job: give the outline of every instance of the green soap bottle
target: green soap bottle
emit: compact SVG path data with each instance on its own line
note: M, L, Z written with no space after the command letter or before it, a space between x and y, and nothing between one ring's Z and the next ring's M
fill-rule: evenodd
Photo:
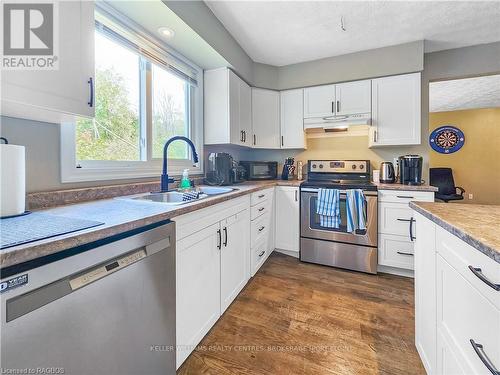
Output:
M180 189L189 189L191 188L191 184L189 178L189 169L184 169L182 176L182 178L180 184Z

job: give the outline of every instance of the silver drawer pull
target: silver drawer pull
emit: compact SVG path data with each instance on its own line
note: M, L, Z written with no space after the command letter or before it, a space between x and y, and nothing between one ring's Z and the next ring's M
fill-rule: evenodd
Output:
M397 221L408 222L410 222L410 219L397 218Z
M405 196L397 195L397 198L408 199L415 199L415 197L413 196Z
M265 229L265 226L261 226L258 230L260 232Z
M265 197L265 194L262 194L257 197L259 198L261 198Z
M474 350L487 369L494 375L500 375L500 373L491 362L491 361L488 357L484 351L484 348L482 344L477 343L472 339L470 339L470 342Z
M257 210L260 212L262 212L265 208L266 207L262 207Z
M265 254L265 250L263 250L259 255L258 254L259 258L263 256Z
M468 267L474 275L490 287L497 291L500 291L500 284L496 284L488 279L482 272L481 268L476 268L471 265L468 266Z
M397 254L410 256L414 256L414 255L413 253L403 252L397 251Z

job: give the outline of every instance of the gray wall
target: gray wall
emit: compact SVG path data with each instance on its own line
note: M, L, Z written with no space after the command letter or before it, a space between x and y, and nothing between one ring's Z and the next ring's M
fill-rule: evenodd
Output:
M163 0L164 3L221 55L227 60L243 79L250 83L253 83L253 62L250 58L233 37L225 28L203 1L179 1Z

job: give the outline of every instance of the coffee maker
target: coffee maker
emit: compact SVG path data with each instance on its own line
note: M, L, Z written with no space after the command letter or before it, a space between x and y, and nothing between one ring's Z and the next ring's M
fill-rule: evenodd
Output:
M406 185L420 185L424 183L422 179L422 174L423 158L418 155L405 155L399 157L398 160L400 180L400 183Z
M205 182L210 185L216 185L220 186L225 185L230 185L245 181L245 171L243 167L238 166L229 153L210 153L208 157Z

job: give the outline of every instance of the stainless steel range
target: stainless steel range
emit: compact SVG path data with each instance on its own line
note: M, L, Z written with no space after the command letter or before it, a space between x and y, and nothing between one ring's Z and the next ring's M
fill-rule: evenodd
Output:
M375 274L377 273L377 248L378 244L377 233L377 187L370 183L370 160L309 160L308 165L308 173L307 180L300 185L301 199L301 222L300 257L301 261L314 263L343 268ZM338 228L328 228L320 226L320 219L316 212L317 198L319 188L340 189L340 211L341 221ZM365 208L366 212L366 230L357 230L353 233L347 232L346 213L346 189L362 189L366 200Z

